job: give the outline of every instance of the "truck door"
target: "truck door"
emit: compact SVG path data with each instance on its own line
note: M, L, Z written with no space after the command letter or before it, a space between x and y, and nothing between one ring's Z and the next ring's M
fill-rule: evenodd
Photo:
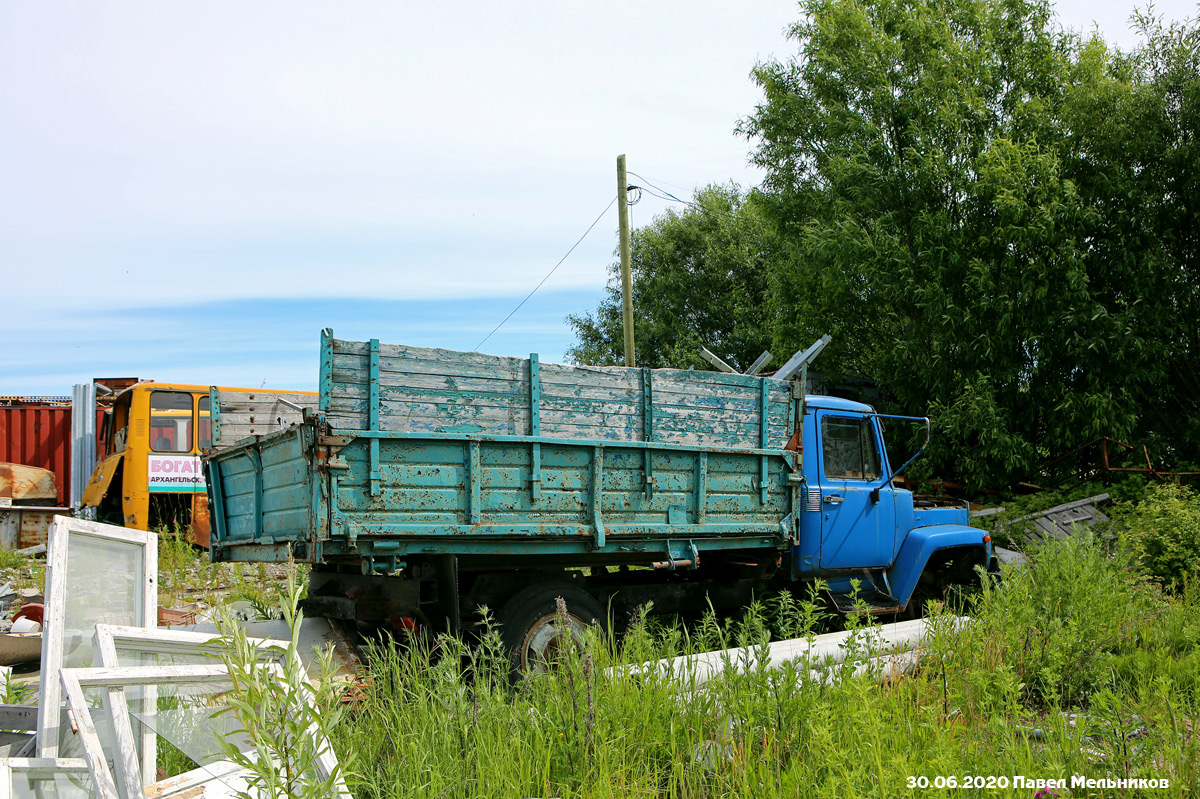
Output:
M846 414L838 411L821 411L818 416L821 442L820 453L821 543L819 565L822 570L883 568L890 565L894 554L895 518L893 495L889 486L882 489L878 502L872 501L870 494L883 478L886 465L876 422L873 418Z

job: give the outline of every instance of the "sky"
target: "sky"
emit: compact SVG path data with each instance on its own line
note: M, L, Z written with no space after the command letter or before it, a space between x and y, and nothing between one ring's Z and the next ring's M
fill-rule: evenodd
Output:
M0 0L0 350L0 395L67 395L73 384L107 376L235 386L315 389L320 329L331 326L337 337L561 360L574 339L565 315L594 309L603 297L617 235L615 157L626 153L630 170L681 197L713 181L755 186L762 175L747 163L751 146L734 129L762 98L749 76L756 63L795 52L784 31L800 14L791 0L611 0L392 2L280 0L194 3ZM1137 40L1127 24L1132 2L1058 2L1059 23L1129 47ZM492 337L484 339L554 267L599 216L599 222L540 289ZM631 211L634 226L647 223L668 204L647 195ZM1154 13L1176 20L1198 13L1195 2L1157 2Z

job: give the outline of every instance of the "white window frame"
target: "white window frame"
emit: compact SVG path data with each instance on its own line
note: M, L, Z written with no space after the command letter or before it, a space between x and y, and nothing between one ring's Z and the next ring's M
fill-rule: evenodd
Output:
M87 762L94 775L101 799L119 799L123 796L159 795L148 785L143 789L143 775L136 752L137 746L124 689L129 686L226 684L229 680L228 668L222 664L201 666L114 667L62 669L61 676L71 711L75 718ZM110 715L116 745L115 762L118 780L113 779L83 691L84 688L105 688L105 704ZM206 784L214 785L215 770L224 769L228 778L236 778L241 770L227 768L223 761L167 779L172 792L185 792ZM323 738L317 742L321 755L316 762L317 775L324 780L339 766L330 740ZM174 631L156 631L163 639L174 638L172 650L179 653L183 637L206 639L196 647L205 647L218 636ZM346 799L353 799L341 776L334 784L334 795ZM280 679L284 679L283 670L277 662L262 665ZM311 707L315 701L309 690L305 698ZM117 794L117 782L121 784L122 792Z
M37 735L37 753L40 759L57 757L63 706L62 685L58 674L62 671L66 628L67 568L72 538L89 537L142 546L143 573L139 576L143 589L142 613L143 625L148 629L155 629L157 624L157 533L137 530L62 516L55 516L48 536L45 616L43 631Z
M107 668L131 667L135 664L121 662L118 649L149 654L184 656L202 654L212 658L214 665L222 665L220 659L222 651L219 647L222 637L218 634L156 628L152 629L117 625L97 624L93 640L97 664ZM140 743L142 770L142 785L147 786L155 782L157 736L152 730L145 730ZM289 642L273 639L247 638L250 644L263 650L264 655L286 655ZM337 758L330 748L319 757L323 776L329 776L337 766ZM155 698L153 686L147 686L142 703L153 703ZM303 667L297 652L294 657L297 665Z
M75 758L0 758L0 799L16 799L13 784L14 773L27 773L48 778L64 773L89 774L90 770L86 760ZM86 799L86 794L81 794L79 799Z
M228 671L223 665L198 666L98 668L66 668L61 671L62 683L84 752L84 757L94 777L100 799L122 799L144 795L133 730L123 688L127 686L171 684L175 685L228 683ZM114 766L117 773L115 781L109 766L84 692L85 688L105 688L105 705L109 712L115 740ZM202 767L199 771L211 780L211 775ZM186 788L195 786L189 783L178 787Z

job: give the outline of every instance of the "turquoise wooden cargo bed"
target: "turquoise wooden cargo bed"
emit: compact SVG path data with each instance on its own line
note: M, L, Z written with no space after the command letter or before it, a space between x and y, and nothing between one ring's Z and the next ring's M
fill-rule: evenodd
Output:
M582 367L448 350L337 340L328 329L322 333L319 407L300 424L270 435L248 438L207 457L215 560L296 560L361 566L365 573L394 573L420 557L446 554L498 564L675 562L695 566L707 551L780 550L792 534L791 511L799 474L799 451L787 448L795 433L800 401L789 382L733 374L660 369Z

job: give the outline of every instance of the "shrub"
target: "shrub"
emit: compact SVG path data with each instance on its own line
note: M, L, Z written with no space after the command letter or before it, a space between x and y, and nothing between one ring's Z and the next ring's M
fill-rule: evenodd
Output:
M1082 531L1064 539L1048 541L1036 547L1024 567L1010 570L996 588L986 584L977 609L977 623L967 634L978 639L967 647L974 666L986 669L1010 668L1016 681L1022 686L1023 700L1065 706L1082 700L1111 681L1111 657L1131 647L1151 611L1145 592L1139 589L1135 575L1128 570L1128 556L1121 553L1110 555L1101 541L1090 532ZM986 655L992 662L978 661Z
M1165 483L1151 488L1146 499L1121 516L1126 539L1142 569L1149 575L1169 585L1195 576L1200 570L1200 502L1192 489L1179 484Z

